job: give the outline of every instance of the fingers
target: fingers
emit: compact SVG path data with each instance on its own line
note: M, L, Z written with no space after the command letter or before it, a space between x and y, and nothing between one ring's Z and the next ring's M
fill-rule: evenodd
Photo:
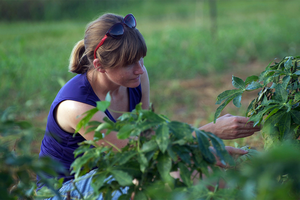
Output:
M228 152L230 155L243 155L248 153L248 151L238 148L236 148L229 146L225 146L225 148Z

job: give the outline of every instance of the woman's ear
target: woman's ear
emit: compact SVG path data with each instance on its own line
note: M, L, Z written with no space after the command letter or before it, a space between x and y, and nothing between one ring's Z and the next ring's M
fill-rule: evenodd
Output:
M100 62L98 58L97 58L93 60L93 64L96 70L102 73L105 73L106 72L105 69L102 68Z

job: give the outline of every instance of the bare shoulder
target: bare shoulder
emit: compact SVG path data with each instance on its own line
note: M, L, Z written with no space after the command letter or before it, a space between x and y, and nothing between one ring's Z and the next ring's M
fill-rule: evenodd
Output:
M78 123L82 118L84 113L93 108L95 108L92 106L81 102L70 100L65 100L58 105L56 112L56 118L57 122L62 129L68 132L73 133L75 130ZM105 115L106 114L102 112L98 112L94 115L93 120L102 121L102 120Z

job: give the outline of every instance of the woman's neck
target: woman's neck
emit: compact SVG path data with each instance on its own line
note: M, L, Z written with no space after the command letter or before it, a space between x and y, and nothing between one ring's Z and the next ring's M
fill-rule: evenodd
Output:
M119 85L117 85L109 80L106 75L107 74L96 71L92 71L94 70L87 72L87 78L91 85L95 93L99 98L100 100L106 97L107 93L110 92L110 95L113 96L118 95L124 89L123 86Z

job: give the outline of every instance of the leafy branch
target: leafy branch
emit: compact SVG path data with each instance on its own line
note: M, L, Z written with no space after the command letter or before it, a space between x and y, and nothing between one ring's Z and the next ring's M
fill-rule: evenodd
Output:
M259 76L250 76L244 81L238 77L232 76L232 85L237 89L227 90L218 95L216 104L221 104L215 112L214 121L218 118L222 110L232 101L236 107L240 107L242 95L245 92L261 89L259 92L257 97L252 100L247 109L246 116L250 117L249 121L254 121L254 127L263 123L264 125L264 129L268 129L268 132L278 132L277 140L294 139L298 138L300 134L298 130L300 123L300 116L299 107L300 95L299 91L300 87L299 79L300 73L300 56L293 57L289 56L283 58L280 62L276 62L272 65L272 61Z
M210 150L210 146L214 147L216 156L218 156L223 163L234 164L232 158L226 150L223 141L211 133L200 130L185 123L170 120L165 116L157 114L150 110L143 110L140 103L132 112L125 113L117 119L116 123L111 122L106 116L103 120L105 122L90 122L84 117L77 127L78 130L85 126L91 127L87 131L95 131L94 141L85 141L81 143L79 148L75 152L75 156L81 155L74 162L71 166L75 175L75 179L86 173L90 170L96 168L96 172L93 176L92 186L96 192L95 195L102 193L107 198L111 197L114 191L118 190L123 187L128 187L128 193L121 196L125 198L130 198L131 194L135 193L136 197L155 199L154 193L148 192L162 184L167 191L182 190L191 186L195 178L195 174L205 174L209 177L208 166L218 171L214 165L216 161L215 156ZM117 132L118 139L129 139L129 143L119 151L113 151L113 147L97 145L97 141L104 139L112 131ZM98 102L97 109L102 109L109 106L109 102ZM180 178L173 178L170 173L179 170ZM91 110L86 113L86 116L92 115L95 111ZM106 134L103 134L104 130L106 130Z

